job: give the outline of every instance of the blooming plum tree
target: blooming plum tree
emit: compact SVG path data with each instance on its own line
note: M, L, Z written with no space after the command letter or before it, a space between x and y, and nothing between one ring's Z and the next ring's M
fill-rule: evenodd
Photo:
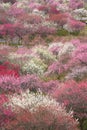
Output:
M74 10L74 9L83 8L84 4L84 0L78 0L80 1L76 0L70 0L69 3L69 7Z
M10 128L14 130L15 129L19 129L17 130L24 129L22 130L28 129L28 128L32 130L39 129L47 130L51 128L53 130L54 130L55 127L55 130L72 130L70 129L78 130L78 122L74 120L72 116L72 112L67 113L64 107L60 105L53 99L52 99L48 96L44 96L43 94L39 93L36 94L30 93L27 89L26 93L21 93L21 95L14 95L10 97L9 106L10 104L16 114L15 118L9 123L11 124L6 125L7 130Z
M85 121L83 120L87 119L87 104L86 99L87 101L87 94L86 96L87 90L87 83L83 81L78 83L74 81L70 81L72 80L68 81L63 84L62 84L60 88L54 92L53 96L55 97L58 102L63 103L64 103L67 109L68 110L72 109L74 112L74 117L79 119L79 120L81 124L81 126L83 122L81 121Z

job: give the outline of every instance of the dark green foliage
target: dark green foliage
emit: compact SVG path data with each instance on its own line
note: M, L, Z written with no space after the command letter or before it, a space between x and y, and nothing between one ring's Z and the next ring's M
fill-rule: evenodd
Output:
M59 36L65 36L69 35L69 32L67 30L63 29L59 30L57 32L58 37Z
M82 130L87 130L87 119L85 120L84 121L82 125Z
M52 42L54 40L51 38L46 38L45 42L48 43Z

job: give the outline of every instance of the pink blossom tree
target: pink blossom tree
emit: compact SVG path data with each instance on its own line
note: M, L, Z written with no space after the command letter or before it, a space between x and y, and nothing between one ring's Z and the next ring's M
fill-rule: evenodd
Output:
M76 0L70 0L69 2L69 6L72 10L73 9L83 8L84 4L84 0L78 0L80 1Z

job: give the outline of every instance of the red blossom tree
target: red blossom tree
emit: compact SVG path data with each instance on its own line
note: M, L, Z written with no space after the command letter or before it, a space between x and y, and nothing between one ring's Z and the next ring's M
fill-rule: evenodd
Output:
M6 62L0 65L0 74L1 76L8 75L9 77L9 75L17 77L19 77L20 73L19 75L19 67L16 67L15 65L8 63L10 62Z
M42 130L40 129L47 130L51 130L49 129L54 130L54 129L57 130L72 130L70 129L78 130L77 123L69 114L64 114L67 112L62 111L64 110L60 111L57 109L59 108L55 109L57 108L53 106L52 108L52 106L46 107L40 106L40 107L33 112L32 112L27 109L19 109L19 113L18 114L17 113L15 117L11 122L10 120L10 124L8 124L4 127L8 130L12 129L13 130L26 130L24 129L29 130Z
M10 107L5 108L4 106L6 102L7 104L8 100L8 97L6 95L2 94L0 94L0 129L2 129L4 125L8 124L12 119L13 118L13 114L10 108Z
M63 103L64 103L68 111L71 109L74 111L74 117L79 119L81 127L83 122L86 118L87 120L87 82L85 82L83 81L78 83L74 81L68 81L66 82L65 83L61 85L61 87L54 92L53 97L55 97L58 102Z
M58 24L58 26L62 26L67 23L67 18L68 18L66 13L60 13L58 14L52 14L49 16L49 20L53 21L53 22Z

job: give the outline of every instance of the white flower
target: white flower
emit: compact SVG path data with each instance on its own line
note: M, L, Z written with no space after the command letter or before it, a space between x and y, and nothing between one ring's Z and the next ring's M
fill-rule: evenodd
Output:
M1 6L6 10L10 8L11 6L10 2L8 3L1 3L0 6Z
M38 109L39 106L44 106L44 107L48 106L52 106L57 107L58 111L63 112L66 114L65 110L64 109L64 105L62 110L62 105L61 105L49 96L44 95L40 92L36 93L38 94L32 93L28 90L26 92L22 92L21 95L14 94L14 95L8 97L9 99L9 103L6 105L9 106L10 105L13 109L14 110L16 111L18 106L20 109L20 107L24 109L30 109L28 110L33 111L37 109Z
M69 43L65 43L62 48L59 52L58 54L59 58L64 55L66 54L70 54L75 50L75 46L72 44L68 42Z
M47 63L51 62L56 61L56 57L46 48L40 47L38 48L36 48L36 53L39 54L40 58L42 59Z
M44 63L41 59L37 58L31 58L33 59L29 60L26 62L25 63L22 68L23 72L26 72L31 74L35 74L42 75L45 71L47 67L46 63L45 65Z

